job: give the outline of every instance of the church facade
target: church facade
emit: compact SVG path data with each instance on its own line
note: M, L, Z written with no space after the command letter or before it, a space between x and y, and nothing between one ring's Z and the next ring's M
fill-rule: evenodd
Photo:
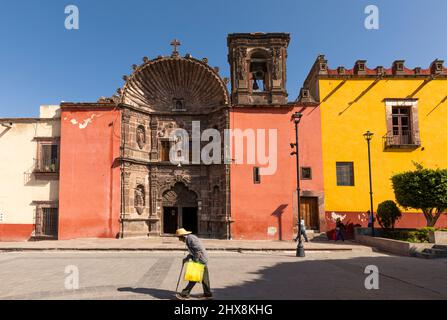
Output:
M296 198L295 161L290 155L290 143L294 138L294 129L291 115L299 110L304 113L303 126L309 129L304 130L300 138L303 150L302 163L315 171L313 178L303 181L304 202L309 226L317 230L324 229L324 201L322 176L318 174L321 166L321 146L318 136L319 113L312 101L288 102L286 69L287 52L290 36L283 33L233 34L228 37L229 59L231 79L221 78L218 68L210 67L206 58L196 59L189 54L179 55L177 41L173 41L174 51L168 56L161 56L151 59L145 57L140 65L132 65L132 74L123 77L125 84L114 97L93 103L62 103L61 108L62 136L61 163L62 161L59 240L82 236L121 237L172 235L179 226L205 237L224 239L291 239L296 231L297 217L293 202ZM270 144L276 146L266 151L275 169L270 174L262 175L267 163L259 157L258 146ZM203 162L203 149L213 139L219 139L218 148L213 148L213 162ZM174 135L179 131L186 133L187 150L174 150L179 138ZM88 161L74 161L73 144L77 154L82 153ZM96 149L102 145L112 150L108 156ZM99 163L106 164L107 172L93 170ZM73 192L65 191L80 185L90 186ZM218 133L219 137L206 137L210 129ZM246 155L252 151L257 153L250 162ZM173 157L179 157L187 161L173 162ZM238 156L237 147L244 149ZM73 230L70 226L84 226ZM88 138L89 134L100 138Z

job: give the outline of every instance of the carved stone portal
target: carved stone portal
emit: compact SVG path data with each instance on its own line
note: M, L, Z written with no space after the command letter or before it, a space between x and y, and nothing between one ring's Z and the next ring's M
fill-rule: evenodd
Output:
M200 121L202 130L216 127L220 132L229 127L228 108L229 99L226 84L213 69L202 62L189 57L183 58L176 54L175 58L161 57L150 61L146 59L144 65L136 68L132 77L128 78L124 88L120 92L123 111L122 164L122 226L121 233L123 237L143 236L160 236L175 233L175 227L182 226L185 221L196 226L196 233L201 236L224 238L229 234L227 220L229 213L228 193L230 189L223 186L220 190L222 201L212 204L219 207L220 216L214 215L210 222L211 191L212 181L223 181L228 184L227 164L217 164L207 165L200 163L176 165L164 160L167 148L175 142L180 133L188 132L189 140L193 135L193 121ZM245 56L249 54L244 50L241 57L242 73L248 79L248 64ZM177 212L177 218L167 222L168 212L172 209ZM178 157L190 157L190 155L181 153ZM181 142L187 143L186 134Z
M183 183L179 182L174 185L174 187L167 191L163 195L163 206L174 206L193 207L197 206L197 197L196 193L188 189Z

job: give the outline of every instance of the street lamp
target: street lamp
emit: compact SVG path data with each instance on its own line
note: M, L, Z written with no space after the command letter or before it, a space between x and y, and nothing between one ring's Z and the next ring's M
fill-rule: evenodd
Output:
M296 156L296 162L297 184L297 201L298 223L298 243L296 253L296 257L304 257L305 253L302 241L301 232L301 221L300 198L300 176L299 155L298 132L298 126L303 115L299 112L295 112L292 116L292 120L294 121L295 127L295 134L296 142L290 144L292 149L296 149L290 154Z
M370 213L372 218L371 225L371 233L373 237L375 236L374 229L374 219L373 198L372 183L371 162L370 142L371 142L373 136L373 132L367 131L363 136L367 142L368 150L369 173L370 194Z

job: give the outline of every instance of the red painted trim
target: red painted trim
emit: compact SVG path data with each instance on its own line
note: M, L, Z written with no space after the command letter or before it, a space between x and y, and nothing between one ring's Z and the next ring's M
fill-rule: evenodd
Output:
M33 231L34 229L34 224L0 224L0 241L26 241L30 239Z
M342 220L343 224L347 227L348 231L348 238L353 235L353 227L367 227L368 223L367 214L364 212L339 212L335 211L336 215L347 216ZM421 228L426 227L426 219L422 213L412 212L402 212L402 218L398 220L395 226L397 228L410 229ZM332 218L331 215L333 211L326 211L326 217L327 229L325 230L328 234L329 239L332 239L332 235L335 228L335 222ZM440 228L447 228L447 215L441 215L437 222L435 227ZM380 228L380 225L375 221L375 227Z

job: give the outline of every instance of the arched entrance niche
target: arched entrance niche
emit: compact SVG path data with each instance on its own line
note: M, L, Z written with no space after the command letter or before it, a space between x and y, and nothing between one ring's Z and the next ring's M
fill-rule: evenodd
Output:
M170 189L164 192L162 196L163 215L162 230L162 234L174 234L178 228L183 228L196 234L198 233L198 207L197 194L193 191L187 188L184 183L178 182Z

